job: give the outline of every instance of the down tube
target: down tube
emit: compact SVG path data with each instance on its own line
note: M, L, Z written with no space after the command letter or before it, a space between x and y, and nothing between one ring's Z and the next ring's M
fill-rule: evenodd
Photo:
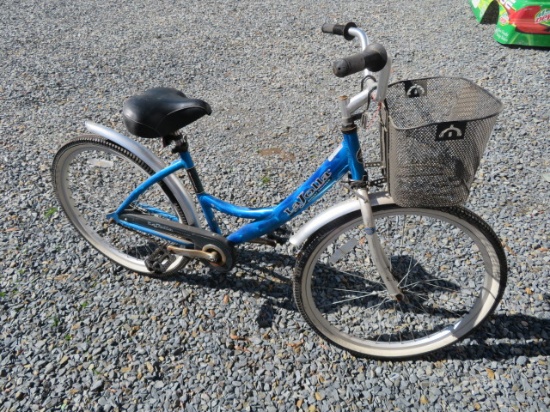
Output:
M228 240L236 244L250 241L273 231L305 210L316 201L337 182L341 179L344 174L349 171L348 160L348 151L346 145L340 145L330 157L313 173L309 179L305 182L294 192L274 208L273 212L268 218L255 221L244 226L227 237Z

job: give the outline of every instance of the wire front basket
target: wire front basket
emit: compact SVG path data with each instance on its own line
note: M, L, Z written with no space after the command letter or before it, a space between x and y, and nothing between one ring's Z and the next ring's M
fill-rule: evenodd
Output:
M389 86L384 108L381 112L382 130L382 148L390 194L398 205L411 207L430 206L448 206L462 204L468 199L470 188L498 115L502 108L501 102L485 90L468 80L460 78L442 77L435 77L398 82Z

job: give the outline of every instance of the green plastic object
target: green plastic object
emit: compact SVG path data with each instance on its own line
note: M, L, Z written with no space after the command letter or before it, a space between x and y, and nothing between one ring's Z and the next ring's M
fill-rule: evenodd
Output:
M550 0L469 0L474 14L478 22L485 23L497 22L494 35L494 39L501 44L525 46L538 47L550 47Z
M470 6L471 6L476 19L478 22L483 23L496 22L496 18L498 17L498 4L496 0L470 0Z

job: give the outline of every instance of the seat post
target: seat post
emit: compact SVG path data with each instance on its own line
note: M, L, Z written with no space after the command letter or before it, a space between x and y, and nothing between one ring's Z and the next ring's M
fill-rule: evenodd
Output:
M198 195L204 193L204 188L201 181L191 156L188 149L188 143L186 139L179 139L176 143L175 147L171 151L175 153L179 153L181 159L184 164L187 174L195 192Z
M203 211L204 216L211 231L216 233L221 234L220 228L215 218L212 207L205 199L205 191L188 149L187 141L181 142L185 144L181 145L186 149L178 152L186 170L189 179L192 185L200 205Z

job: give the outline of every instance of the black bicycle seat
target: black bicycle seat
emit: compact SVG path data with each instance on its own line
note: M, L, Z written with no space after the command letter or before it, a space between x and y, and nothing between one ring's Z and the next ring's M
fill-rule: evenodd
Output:
M141 94L130 97L124 102L122 113L124 122L129 132L137 136L148 138L162 137L170 135L180 129L197 120L206 114L210 115L212 111L208 103L198 99L191 99L186 97L184 93L175 89L159 87L147 90Z

